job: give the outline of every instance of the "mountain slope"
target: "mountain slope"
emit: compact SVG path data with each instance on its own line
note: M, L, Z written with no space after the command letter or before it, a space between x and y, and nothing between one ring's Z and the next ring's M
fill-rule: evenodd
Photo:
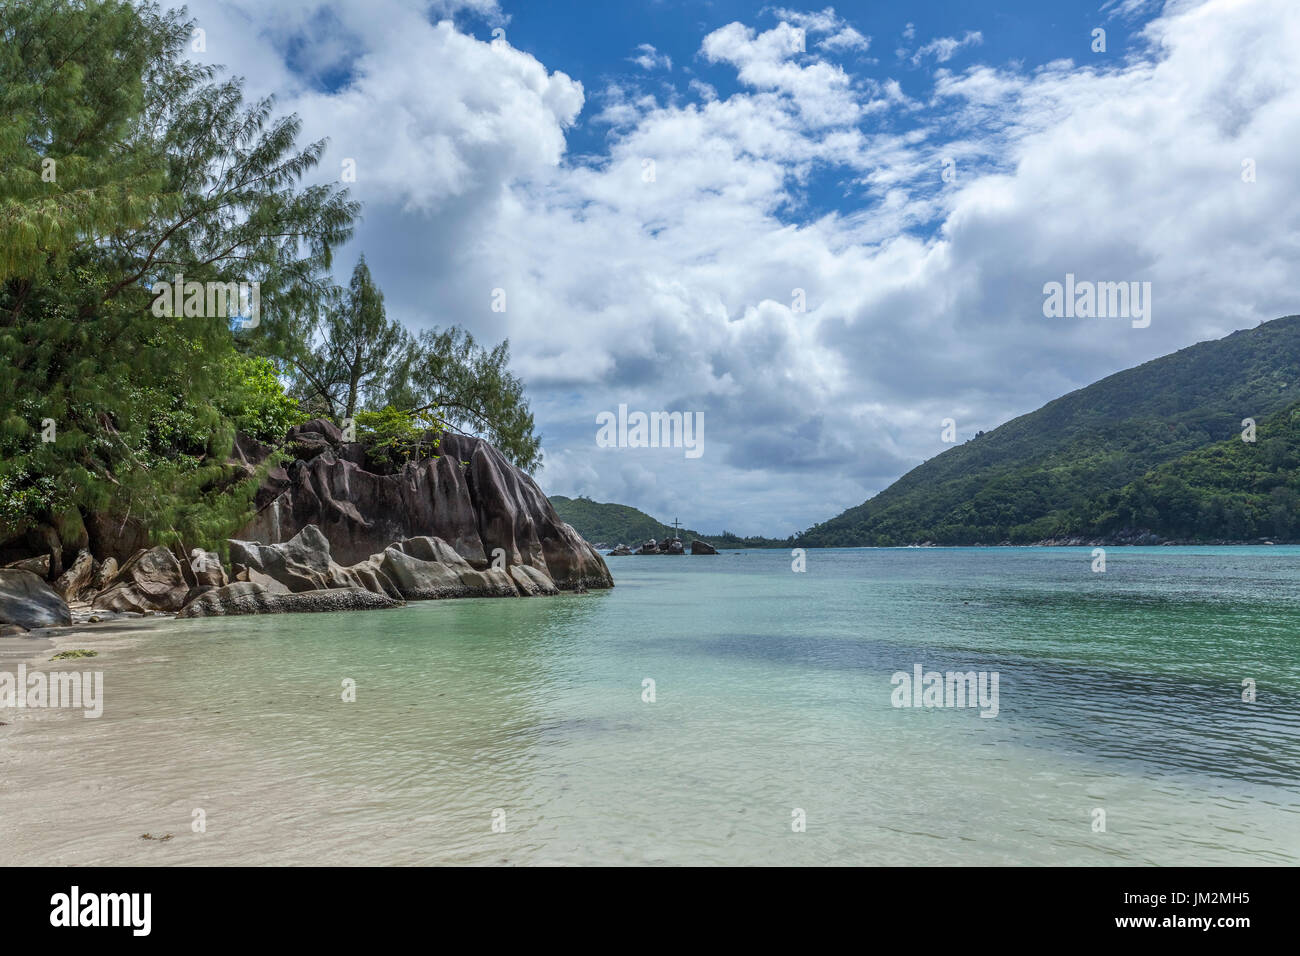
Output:
M1300 398L1300 316L1291 316L1193 346L1114 375L1062 397L929 460L868 501L808 530L798 541L804 546L901 545L916 543L962 544L1035 541L1070 534L1113 533L1124 520L1116 494L1160 465L1240 434L1244 417L1263 420Z
M635 547L651 538L659 540L674 535L672 527L633 507L614 503L601 503L585 497L573 498L557 495L549 499L561 519L572 526L586 541L611 545L622 543ZM721 534L707 535L683 527L677 534L685 543L697 538L720 549L734 548L789 546L789 541L750 537L741 537L725 531Z
M571 498L554 494L549 500L560 517L589 542L613 545L623 543L634 547L651 538L661 539L672 534L672 528L634 507L619 504L597 502L585 497ZM685 541L690 537L701 537L695 532L683 529L681 535Z
M1157 467L1116 493L1103 496L1098 502L1095 531L1105 534L1123 528L1142 528L1167 538L1245 540L1267 538L1278 541L1292 541L1300 537L1300 400L1259 422L1253 443L1238 436L1194 451Z

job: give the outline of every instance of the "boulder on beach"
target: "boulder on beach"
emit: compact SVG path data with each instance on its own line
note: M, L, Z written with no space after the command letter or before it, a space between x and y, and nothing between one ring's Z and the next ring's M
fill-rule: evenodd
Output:
M21 559L5 565L5 568L30 571L35 574L43 580L48 579L51 565L51 555L47 553L39 556Z
M272 544L233 539L229 541L230 557L232 564L267 577L283 586L290 592L297 593L343 586L353 586L354 582L344 582L340 580L343 569L332 560L330 543L315 525L307 525L288 541Z
M401 601L472 597L511 597L558 593L556 586L543 569L524 564L476 568L449 543L435 536L417 536L392 543L380 552L345 568L331 559L331 544L315 525L308 525L288 542L267 545L248 541L229 541L237 581L259 585L266 593L310 593L327 589L358 588Z
M77 555L73 563L54 583L55 590L63 596L68 602L88 600L94 593L94 581L98 566L90 552L83 549Z
M382 594L376 594L363 588L345 587L293 593L275 593L261 585L249 582L236 582L210 590L198 596L180 611L177 619L258 614L326 612L382 609L401 606L402 602Z
M105 589L110 581L116 576L119 566L117 560L111 556L104 559L97 567L94 574L91 587L92 592L97 593Z
M692 540L689 552L693 555L715 555L718 553L716 548L709 543L697 540Z
M358 588L399 600L403 597L395 584L376 562L369 560L350 567L343 567L331 558L331 544L315 525L307 525L289 541L276 544L262 544L253 541L229 540L232 566L238 569L237 580L260 584L270 592L302 593L326 589Z
M521 596L553 596L560 593L557 587L544 572L527 565L516 565L509 568L509 573Z
M51 626L62 626L71 624L71 614L66 601L47 583L31 571L20 569L6 568L0 570L0 625L15 625L27 629Z
M190 606L220 608L229 599L255 608L277 596L361 589L391 602L450 597L531 596L614 586L602 556L561 519L534 481L486 441L453 433L430 437L424 456L404 463L361 443L343 441L343 433L329 421L314 420L289 430L284 447L297 460L268 470L255 496L255 517L229 541L229 573L215 552L195 548L187 557L162 546L149 547L139 516L87 515L82 535L89 543L65 571L60 559L71 551L42 553L58 543L45 532L4 551L4 557L22 557L24 549L41 557L24 559L24 567L59 576L55 588L74 603L88 602L97 613L168 613ZM250 478L259 474L272 449L238 436L229 464ZM235 583L256 587L224 591ZM271 602L285 610L295 602Z
M216 552L195 548L190 551L189 567L195 576L195 587L220 587L230 583L220 558Z
M505 568L475 569L446 542L439 538L422 536L395 543L370 560L391 580L406 600L424 600L465 597L512 597L520 595L512 578Z
M271 471L256 497L257 515L236 537L249 541L276 543L289 541L312 525L329 544L334 559L347 566L363 562L397 542L428 536L441 538L477 572L491 568L494 552L502 552L507 566L525 565L541 571L561 590L613 587L613 580L600 554L559 517L536 483L487 441L450 432L441 434L436 455L396 466L369 459L363 445L342 442L339 429L327 421L315 420L291 429L286 447L298 460ZM243 452L250 468L265 455L251 446Z
M106 588L94 597L92 607L97 610L147 612L156 611L167 612L178 611L184 604L191 588L175 555L162 545L138 551L126 561L107 584Z

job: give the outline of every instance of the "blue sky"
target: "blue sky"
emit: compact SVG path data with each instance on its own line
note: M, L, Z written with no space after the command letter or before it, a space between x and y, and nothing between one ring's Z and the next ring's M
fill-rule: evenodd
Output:
M365 218L338 261L341 279L364 251L392 313L413 328L459 323L486 340L511 339L513 368L525 379L544 441L543 489L633 504L702 529L785 535L859 503L944 446L944 418L966 439L1103 376L1190 344L1297 311L1293 264L1300 245L1300 205L1294 202L1300 132L1300 6L1289 0L1149 0L796 4L513 2L509 0L200 0L189 7L208 33L201 59L224 64L303 119L304 137L330 139L316 179L337 179L343 162L354 161ZM1071 275L1100 282L1151 282L1154 315L1145 329L1119 319L1048 319L1043 313L1044 285ZM596 416L619 408L704 414L704 454L688 459L680 449L598 447ZM1095 28L1105 30L1105 51L1093 50Z

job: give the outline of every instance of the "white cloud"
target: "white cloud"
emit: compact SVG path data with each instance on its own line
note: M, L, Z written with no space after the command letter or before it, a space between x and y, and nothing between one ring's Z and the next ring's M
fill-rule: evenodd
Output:
M776 18L793 26L814 34L822 34L835 32L843 26L845 21L837 15L833 7L827 7L819 12L798 11L790 8L782 8L778 7L771 11Z
M817 43L817 48L832 52L857 51L866 51L870 45L870 38L862 34L854 28L846 26Z
M636 46L637 55L628 58L630 62L635 63L643 69L649 71L660 69L671 71L672 67L672 61L670 56L666 54L660 54L652 44L643 43Z
M712 85L694 78L689 81L688 87L699 96L701 100L708 102L717 99L718 94L716 90Z
M750 87L789 95L806 121L820 126L853 122L860 116L862 109L848 76L841 67L821 60L814 60L804 65L794 62L792 56L803 51L804 37L799 28L783 22L773 29L759 33L737 21L706 35L701 48L702 55L711 63L727 63L737 68L739 80Z
M1029 70L988 66L937 70L907 96L895 78L858 76L794 46L796 23L763 31L734 22L702 38L703 59L734 71L741 89L724 97L695 85L698 101L605 89L596 106L558 66L424 19L418 5L387 0L382 31L373 8L334 3L340 30L358 38L351 85L333 94L308 87L269 44L237 51L249 79L284 91L283 107L301 112L310 135L331 135L329 165L356 154L366 211L352 255L364 249L392 312L413 325L461 323L487 339L510 336L515 367L527 381L545 443L544 489L627 502L706 530L785 533L855 504L938 450L941 419L954 416L963 435L986 429L1099 377L1200 340L1295 311L1294 252L1300 245L1300 209L1293 201L1300 123L1300 8L1288 0L1220 0L1176 4L1146 28L1131 58L1051 63ZM1146 330L1113 320L1050 320L1042 317L1042 286L1069 273L1102 281L1151 280L1154 320ZM705 454L694 462L671 450L596 449L595 415L622 402L636 408L705 412ZM569 156L565 131L596 114L610 124L607 152L591 159ZM852 196L837 213L810 214L807 184L828 179ZM248 1L238 15L289 25L298 13ZM491 289L507 289L507 313L490 312ZM943 158L955 159L956 181L940 179ZM1240 180L1246 158L1255 160L1257 182ZM219 25L219 46L242 34ZM795 310L794 289L805 290L807 311Z
M962 38L948 37L937 38L922 46L912 55L911 60L914 65L918 65L926 56L932 56L939 62L948 62L957 51L965 47L981 45L984 37L980 31L967 31Z
M836 13L833 7L827 7L819 12L803 12L785 8L775 8L771 13L781 21L803 31L805 35L824 36L815 46L829 52L866 51L870 44L870 37L862 34Z

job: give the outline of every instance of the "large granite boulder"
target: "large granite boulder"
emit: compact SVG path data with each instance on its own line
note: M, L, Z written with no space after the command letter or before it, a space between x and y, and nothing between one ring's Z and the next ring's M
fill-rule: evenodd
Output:
M20 569L0 569L0 625L13 625L28 629L51 626L71 625L71 615L66 601L47 583L31 571Z
M529 565L516 565L509 568L509 573L520 595L524 597L535 596L553 596L560 593L556 586L545 573Z
M237 577L248 582L261 585L270 592L302 593L334 588L359 588L400 600L401 594L384 572L374 562L364 562L348 569L338 564L331 557L331 544L315 525L307 525L289 541L270 545L253 541L229 540L231 564L241 569Z
M256 541L229 540L229 553L232 566L242 567L266 576L283 585L290 592L296 593L329 588L333 569L337 566L331 557L329 542L314 525L308 525L290 540L267 545Z
M103 590L93 598L92 607L97 610L143 612L158 611L171 612L180 610L190 592L191 587L176 556L164 546L156 546L150 549L138 551L122 565Z
M115 577L119 568L119 564L116 558L110 556L104 559L98 566L94 574L91 587L92 591L96 593L105 589L110 581Z
M515 597L520 593L507 569L489 567L480 571L474 568L447 543L439 538L424 536L398 542L373 559L407 600L422 600L467 597ZM538 572L545 581L550 581L542 572Z
M374 593L362 588L344 587L294 593L276 593L259 584L248 582L235 582L205 592L196 597L179 612L178 619L255 614L321 612L383 609L400 606L402 602L386 595Z
M51 566L51 555L47 553L39 556L26 558L15 561L6 565L7 568L30 571L35 574L43 580L48 579Z
M509 463L499 450L483 440L452 433L442 434L437 456L396 467L381 461L371 461L362 445L343 442L336 426L318 419L291 430L286 447L299 458L290 465L272 470L257 495L257 514L237 537L270 545L289 541L312 524L329 543L335 561L353 565L383 552L394 542L423 537L439 537L476 571L490 570L496 552L507 567L528 566L542 572L561 590L613 587L613 580L601 556L570 526L562 521L533 479ZM240 453L251 467L261 450L241 445Z
M196 548L191 550L189 566L195 577L195 587L221 587L229 583L227 575L219 556L216 552Z
M716 548L709 543L697 540L692 540L689 552L693 555L715 555L718 553Z
M99 565L88 550L81 550L74 561L54 583L55 590L63 596L65 600L70 602L87 600L94 594L94 580Z

